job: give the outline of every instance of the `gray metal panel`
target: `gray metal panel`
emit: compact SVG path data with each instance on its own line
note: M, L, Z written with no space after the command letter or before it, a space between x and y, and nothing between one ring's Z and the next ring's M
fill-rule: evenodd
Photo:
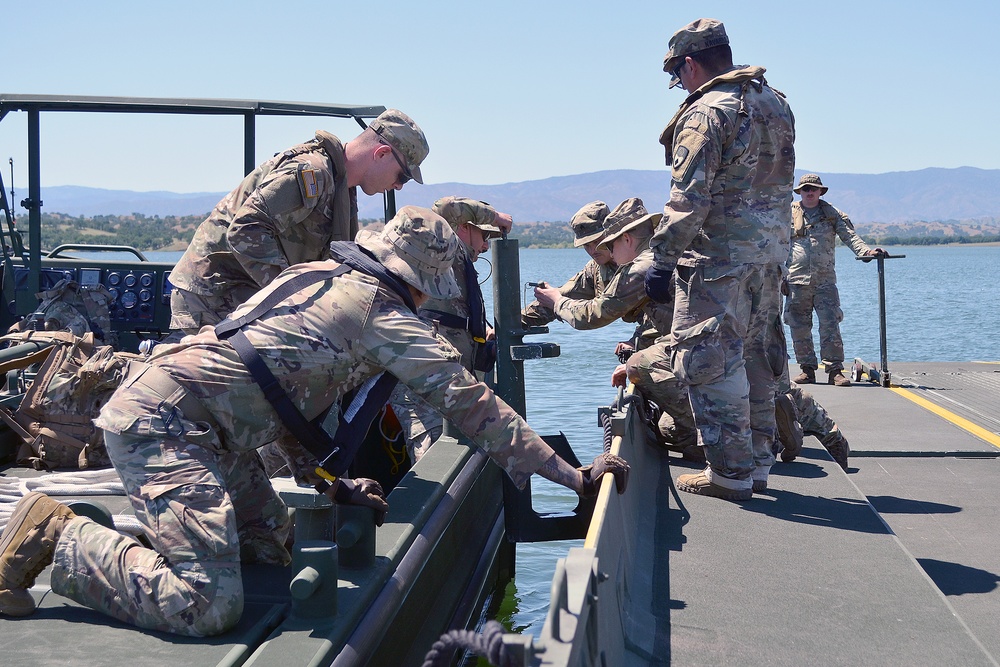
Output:
M179 98L146 98L58 95L21 95L0 93L0 114L13 110L35 110L51 112L95 112L201 114L209 115L216 114L242 115L249 112L258 115L309 115L354 118L374 118L386 109L382 106L374 106L247 100Z

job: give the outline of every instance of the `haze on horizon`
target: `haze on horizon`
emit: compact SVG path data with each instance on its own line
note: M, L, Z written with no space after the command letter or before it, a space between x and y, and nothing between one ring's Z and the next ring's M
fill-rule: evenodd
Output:
M199 3L187 0L155 5L109 0L86 4L57 0L45 3L14 3L5 9L3 93L232 98L376 104L403 109L424 128L432 149L423 169L427 183L501 184L616 169L666 169L658 135L685 95L670 89L661 63L671 33L701 15L725 22L737 62L763 65L770 83L786 93L797 118L797 168L829 173L880 173L938 167L1000 168L995 136L963 102L990 109L1000 102L993 69L1000 53L993 31L1000 21L1000 3L963 0L949 3L846 0L836 3L706 1L695 7L649 0L608 4L596 1L508 2L501 6L443 0L438 2L322 3L302 7L262 1ZM242 123L240 118L42 114L42 186L69 185L140 191L219 192L231 190L242 176ZM258 120L258 161L312 136L320 126L348 140L359 131L352 121L280 118ZM20 190L26 185L25 113L12 113L0 122L0 164L8 191L11 177L6 158L14 158L14 183Z

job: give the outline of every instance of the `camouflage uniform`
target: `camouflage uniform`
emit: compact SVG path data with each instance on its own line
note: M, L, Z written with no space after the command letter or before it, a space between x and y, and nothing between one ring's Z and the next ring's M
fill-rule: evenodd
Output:
M222 201L199 227L187 249L169 276L174 289L171 295L171 329L195 334L203 325L216 324L290 265L329 258L328 244L332 241L353 241L358 231L356 188L348 186L345 146L335 135L319 130L315 138L274 156L254 170ZM406 159L408 171L417 182L423 183L419 167L429 150L423 133L407 115L391 108L372 121L370 129Z
M418 460L443 433L443 419L440 412L401 385L395 388L389 402L401 426L403 435L411 462ZM500 230L496 225L496 210L482 201L455 197L446 197L435 202L433 210L447 220L453 229L465 222L473 224L488 234L500 235ZM459 253L452 267L461 293L460 299L431 299L421 307L421 314L429 310L451 314L463 318L470 318L469 300L466 285L466 263L471 258L468 246L463 242L459 244ZM437 333L454 347L460 353L462 365L471 373L475 373L473 366L474 341L470 329L450 327L440 323L434 323Z
M80 517L68 524L56 546L51 586L57 593L141 627L192 635L216 635L238 622L244 601L240 573L241 539L247 531L261 537L271 531L270 541L258 540L255 555L272 562L286 557L276 548L283 538L281 503L260 472L241 467L260 445L276 440L286 451L295 473L314 482L316 458L292 438L230 344L208 329L175 345L161 345L105 406L97 423L107 432L108 449L154 549L145 549L135 541ZM435 337L430 326L411 313L398 296L365 273L354 271L305 287L279 304L267 315L244 326L243 332L304 417L312 420L366 380L386 369L446 416L456 427L490 455L519 487L554 454L512 409L462 367L453 348ZM448 235L445 222L428 210L405 206L394 220L403 221L379 234L360 232L357 243L371 251L386 268L430 295L453 298L459 293L450 270L458 240ZM439 246L416 255L395 254L392 233L406 225L418 232L431 230ZM292 267L233 314L246 314L277 286L303 272L340 266L332 260Z
M739 67L720 74L690 94L660 137L672 169L671 195L651 244L658 272L675 269L672 372L689 387L692 407L709 464L706 474L712 483L735 490L750 489L757 478L765 481L774 458L771 449L775 437L774 390L777 373L767 356L780 327L779 281L788 252L794 163L794 118L783 96L766 85L761 67ZM673 42L664 64L665 71L673 71L682 56L675 53ZM702 25L714 24L728 44L720 22L699 20Z
M575 300L587 300L592 299L603 293L618 269L612 260L602 265L591 259L582 270L565 283L559 290L562 296ZM603 224L610 211L606 203L602 201L595 201L587 204L574 214L570 222L570 226L575 235L574 247L581 247L599 240L604 234ZM533 301L522 311L522 325L526 327L535 326L543 326L558 318L551 308L543 306L537 301ZM571 319L565 321L575 328L580 328L575 320Z
M868 254L872 249L854 232L854 227L847 215L820 198L819 205L811 209L804 208L799 201L792 204L792 214L794 231L791 241L791 251L788 261L788 293L785 311L785 321L790 327L796 361L803 369L818 367L812 332L812 311L816 312L819 322L820 350L823 363L828 373L843 369L844 351L839 324L843 318L836 281L835 264L836 237L840 238L856 255Z
M199 227L186 251L170 274L170 280L174 287L171 297L172 318L170 327L195 334L201 326L219 323L228 313L273 280L282 270L294 264L328 258L328 244L334 240L353 240L358 230L356 188L348 188L343 143L333 135L320 131L314 139L278 154L255 169L222 201Z

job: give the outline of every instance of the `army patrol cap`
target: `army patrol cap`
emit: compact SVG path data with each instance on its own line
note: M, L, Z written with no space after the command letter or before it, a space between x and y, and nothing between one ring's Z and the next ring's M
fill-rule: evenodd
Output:
M422 292L434 298L451 299L461 295L452 267L459 250L459 240L445 219L428 209L412 206L405 206L388 222L382 232L359 231L356 238L357 244L372 252L385 267Z
M796 193L800 193L803 186L812 186L820 189L820 195L825 195L829 188L824 186L819 175L815 174L804 174L800 179L799 184L792 190Z
M601 245L609 246L617 238L626 232L631 230L648 221L652 221L655 226L663 215L661 213L649 214L640 198L629 198L622 202L607 217L604 223L605 235Z
M595 201L587 204L574 214L570 221L570 225L575 235L574 247L580 247L597 240L604 234L604 221L609 213L609 209L606 203L602 201Z
M388 109L382 113L368 126L392 147L405 159L409 172L417 183L423 184L422 176L419 166L429 153L429 147L424 134L412 119L402 112L395 109Z
M495 209L485 202L459 197L449 196L436 200L432 210L445 219L454 230L464 223L468 223L482 231L485 240L502 237L503 233L499 227L482 221L479 216L495 219L496 213Z
M668 51L664 57L663 70L671 74L669 87L672 88L680 83L679 78L673 75L673 70L679 66L683 58L694 53L718 46L729 44L729 40L722 22L709 18L700 18L685 26L673 34L669 41Z

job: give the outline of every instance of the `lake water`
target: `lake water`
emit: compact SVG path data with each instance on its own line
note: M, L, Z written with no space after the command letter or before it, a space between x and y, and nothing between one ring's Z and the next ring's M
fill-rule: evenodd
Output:
M887 247L891 254L904 254L905 258L885 261L889 369L893 361L1000 360L1000 247L986 246ZM597 407L610 404L616 395L609 378L617 362L613 352L616 342L629 338L633 326L620 322L602 329L578 332L558 321L550 324L550 333L528 339L560 344L561 354L558 358L526 362L527 420L541 434L564 432L582 461L590 461L602 448L602 431L597 425ZM847 361L857 357L876 364L880 361L877 264L857 262L848 248L837 249L838 282L845 316L841 326ZM515 579L504 602L503 619L514 631L538 635L544 622L556 560L583 541L518 545ZM588 258L582 249L531 249L520 251L521 283L545 280L558 286L580 269ZM533 479L534 505L539 511L570 510L575 504L575 494L537 477ZM145 253L152 261L176 261L180 253ZM482 289L491 310L492 287L488 278ZM476 265L484 279L490 268L483 259ZM531 301L530 289L522 291L522 298Z

